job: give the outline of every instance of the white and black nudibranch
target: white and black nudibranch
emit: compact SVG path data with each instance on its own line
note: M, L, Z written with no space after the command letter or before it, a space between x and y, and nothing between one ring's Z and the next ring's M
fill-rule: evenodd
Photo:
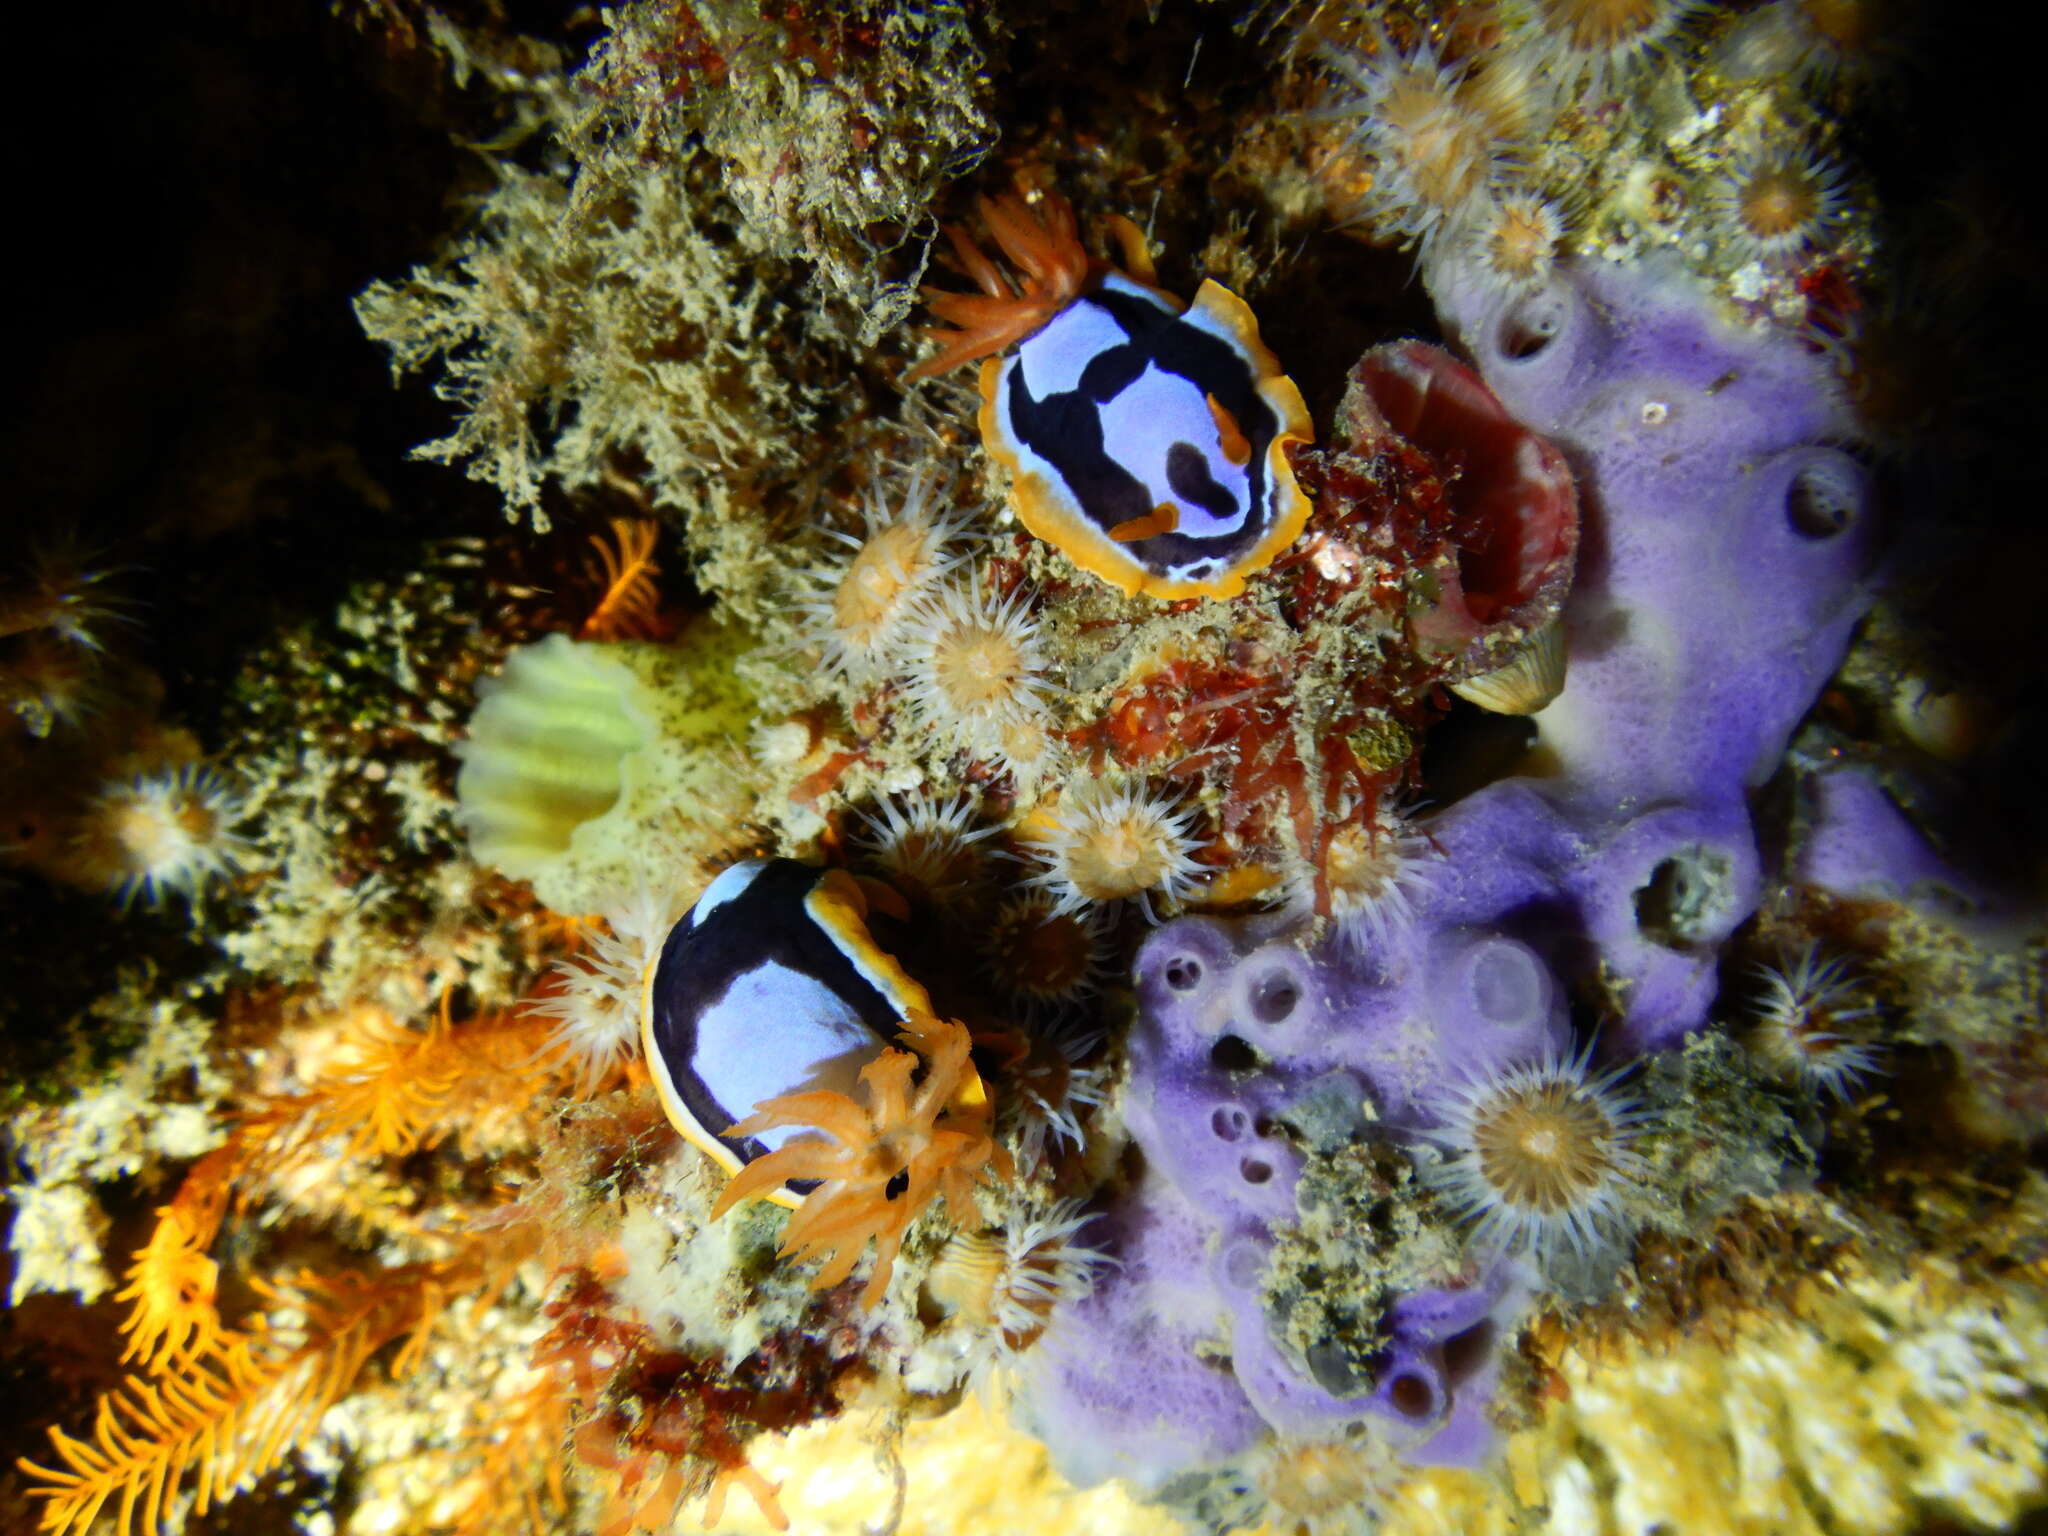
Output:
M1004 358L983 363L981 428L985 446L1015 473L1017 514L1033 532L1057 545L1077 564L1121 589L1165 598L1230 597L1299 535L1311 508L1286 458L1285 445L1311 435L1300 394L1259 340L1256 322L1242 299L1206 280L1187 311L1157 291L1112 272Z
M1229 599L1300 536L1312 508L1294 473L1289 445L1313 441L1313 425L1299 390L1260 339L1256 320L1243 300L1214 281L1203 281L1191 306L1150 285L1151 261L1134 226L1122 221L1132 276L1091 258L1079 243L1072 206L1054 193L981 200L982 219L1021 279L1009 277L961 229L950 230L956 262L980 287L978 295L925 290L932 311L955 328L934 331L944 348L907 375L925 378L981 358L979 422L984 447L1013 473L1012 505L1023 524L1086 570L1132 596Z
M678 1132L730 1173L783 1144L795 1131L779 1128L751 1138L729 1139L722 1134L765 1100L820 1088L849 1094L864 1067L898 1039L901 1020L932 1011L929 996L873 938L866 923L868 902L861 882L845 871L825 870L783 858L739 863L721 873L670 932L646 979L641 1019L646 1060L665 1111ZM789 1185L769 1197L793 1207L807 1190Z

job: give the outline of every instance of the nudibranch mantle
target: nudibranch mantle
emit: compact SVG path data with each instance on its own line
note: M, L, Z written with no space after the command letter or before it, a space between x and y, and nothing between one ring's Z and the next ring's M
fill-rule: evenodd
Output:
M902 1019L931 1013L930 996L869 933L862 887L852 876L783 859L745 861L723 871L670 932L644 979L641 1020L645 1059L666 1115L679 1133L730 1174L780 1146L798 1130L782 1126L748 1138L730 1139L721 1134L768 1099L817 1088L849 1093L864 1067L898 1039ZM766 1197L794 1208L808 1190L791 1183Z
M1026 528L1129 596L1229 598L1299 536L1311 509L1286 456L1287 443L1312 441L1313 431L1301 394L1259 339L1256 321L1243 301L1215 281L1205 281L1186 312L1160 292L1113 272L1006 355L983 362L980 425L984 444L1015 476L1013 503Z
M933 330L943 349L908 372L915 380L982 358L979 423L985 448L1013 472L1012 504L1028 530L1128 596L1229 599L1301 534L1312 507L1295 476L1288 446L1314 440L1303 396L1261 341L1256 321L1242 299L1213 280L1204 282L1191 305L1090 257L1079 242L1072 205L1054 193L981 199L981 218L1022 281L1007 274L959 227L948 229L958 266L981 288L977 295L926 288L932 312L952 326ZM1136 228L1122 220L1128 259L1149 279L1151 266Z

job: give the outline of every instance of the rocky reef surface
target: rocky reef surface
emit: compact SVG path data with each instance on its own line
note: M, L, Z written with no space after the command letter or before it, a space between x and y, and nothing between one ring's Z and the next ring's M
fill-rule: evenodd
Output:
M0 567L0 934L16 984L0 1009L10 1529L409 1531L1866 1532L2025 1528L2048 1507L2048 823L2038 800L2041 531L2025 516L2037 217L2002 181L1990 90L1962 93L1942 25L1878 3L967 7L635 3L562 19L380 0L302 16L195 7L108 56L115 100L80 152L159 171L133 203L79 210L93 252L163 229L126 309L51 306L30 325L28 401L10 429L22 500ZM106 288L98 254L56 281Z

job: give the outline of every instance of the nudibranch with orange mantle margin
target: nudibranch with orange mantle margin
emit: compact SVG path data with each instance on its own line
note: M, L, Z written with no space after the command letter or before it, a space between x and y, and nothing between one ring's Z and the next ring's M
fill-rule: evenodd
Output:
M869 898L900 908L901 900L888 887L787 859L755 859L722 871L669 933L643 980L641 1020L645 1058L665 1113L678 1132L730 1175L786 1143L797 1130L783 1126L740 1138L727 1133L764 1101L819 1088L849 1094L864 1068L902 1040L904 1019L931 1015L931 997L875 939L867 925ZM792 1180L765 1194L772 1201L795 1209L812 1185Z
M979 201L982 218L1004 255L1026 277L1022 292L960 228L948 229L955 255L981 294L925 290L931 310L955 329L934 329L943 349L905 375L913 381L982 358L980 428L984 445L1013 475L1012 505L1028 530L1125 594L1170 599L1234 597L1300 535L1312 507L1290 464L1289 445L1313 442L1313 428L1299 390L1260 340L1256 320L1240 298L1213 280L1204 280L1191 306L1088 255L1079 243L1071 204L1047 192L1033 205L1017 194ZM1133 264L1150 267L1132 230Z

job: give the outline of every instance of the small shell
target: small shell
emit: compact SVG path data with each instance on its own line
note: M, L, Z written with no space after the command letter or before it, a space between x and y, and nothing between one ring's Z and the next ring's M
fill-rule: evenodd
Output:
M1548 705L1563 691L1566 675L1566 655L1561 621L1555 619L1536 632L1505 666L1449 685L1453 693L1491 712L1512 715L1533 715Z

